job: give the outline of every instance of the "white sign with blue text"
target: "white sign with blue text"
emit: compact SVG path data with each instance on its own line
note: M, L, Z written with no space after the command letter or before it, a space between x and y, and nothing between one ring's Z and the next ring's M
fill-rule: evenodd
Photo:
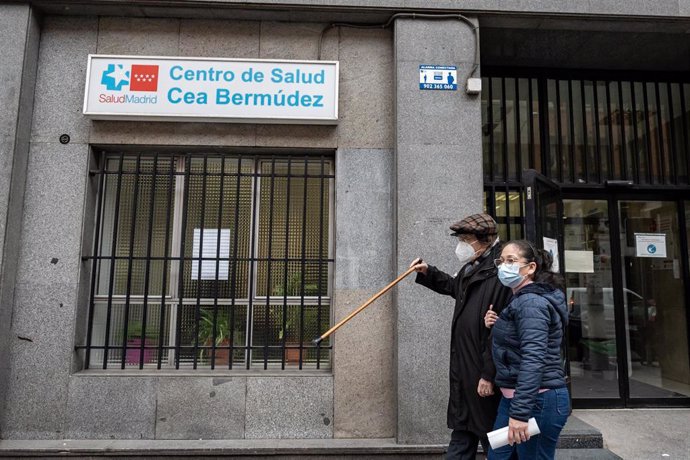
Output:
M427 65L419 65L419 87L423 90L457 90L457 67L455 66Z
M94 119L170 121L249 122L270 123L335 124L338 119L338 93L339 63L334 61L254 60L242 59L89 55L83 114Z

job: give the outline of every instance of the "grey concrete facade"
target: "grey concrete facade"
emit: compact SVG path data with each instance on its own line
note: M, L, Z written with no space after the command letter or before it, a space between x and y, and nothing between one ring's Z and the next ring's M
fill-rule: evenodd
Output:
M327 17L337 20L354 16L363 19L383 13L412 11L419 12L462 12L468 14L482 14L559 15L624 19L629 18L687 18L690 13L690 0L662 0L653 2L642 0L635 0L622 3L612 0L593 0L585 2L572 0L441 0L430 2L423 0L384 0L373 2L366 0L257 0L248 2L241 0L216 0L213 8L209 8L209 3L204 0L156 0L148 2L143 6L122 4L113 0L92 0L85 5L78 0L38 0L34 2L50 12L65 12L65 8L75 9L74 5L79 5L79 10L87 14L93 12L112 15L118 12L133 16L183 15L198 17L232 17L253 18L270 16L284 19L297 20L306 11L312 18ZM185 12L186 8L203 7L209 10L200 9Z
M63 63L83 60L84 53L95 52L96 23L94 19L67 20L43 21L35 97L22 225L22 240L20 245L11 334L31 340L13 340L11 344L11 368L6 410L3 419L3 437L49 439L61 436L65 429L69 376L72 371L75 322L78 300L79 275L81 268L81 239L89 147L87 143L89 126L80 113L85 69L67 73ZM73 141L65 145L59 143L59 135L68 133ZM51 197L61 197L57 203Z
M151 440L380 439L404 445L441 445L449 439L446 421L448 355L453 301L415 285L411 276L335 334L332 370L294 372L84 371L73 347L84 342L90 281L89 266L82 259L93 240L97 189L88 172L100 152L92 146L155 148L202 147L273 151L316 149L332 152L335 162L333 325L406 269L416 256L452 274L458 268L447 227L460 217L483 209L481 97L468 95L462 89L475 61L474 31L463 21L399 18L388 28L333 27L323 36L321 59L340 61L340 120L336 126L112 121L90 121L81 114L88 53L109 54L317 60L321 33L333 21L354 19L383 23L393 12L461 12L482 28L482 62L487 64L626 69L632 61L637 69L690 70L690 46L684 31L690 27L690 0L650 2L506 0L436 1L410 0L216 1L213 9L195 0L147 2L147 6L117 5L115 1L46 1L0 4L1 63L0 166L0 439L17 440ZM459 91L419 91L418 78L420 64L458 65ZM620 46L589 56L612 41ZM62 133L71 136L69 145L58 142Z
M337 154L337 247L336 294L338 299L335 311L336 320L344 317L395 278L393 271L393 253L394 229L392 224L393 206L392 180L393 154L392 149L341 149ZM394 438L396 413L394 362L394 306L390 295L382 298L345 326L347 330L335 337L334 386L335 436L344 438L361 437Z
M463 216L482 210L482 151L480 131L480 99L460 91L420 91L417 83L419 64L451 64L458 65L458 81L464 82L474 64L474 33L467 23L456 20L434 21L401 19L396 22L395 48L396 74L396 129L397 267L401 272L416 256L453 274L454 245L448 238L448 226ZM444 442L448 436L446 425L447 383L450 332L449 328L454 304L451 298L434 297L432 292L408 282L397 289L397 336L398 440L403 443Z
M87 53L315 59L319 36L326 24L289 24L273 22L47 16L43 17L35 101L30 150L22 224L25 230L19 253L12 334L32 340L13 340L8 352L9 381L6 410L1 418L4 439L234 439L355 437L392 438L395 434L393 351L393 317L390 303L382 302L370 317L354 322L343 346L359 347L368 359L336 352L332 372L306 372L283 375L254 373L200 375L95 373L82 371L73 349L84 338L88 299L88 265L80 259L92 238L96 188L87 172L92 163L90 145L180 146L184 145L331 149L340 171L336 188L337 231L336 246L335 298L341 298L334 315L343 317L353 305L377 290L390 277L393 257L392 222L392 31L334 30L323 39L322 57L341 61L340 94L342 117L337 127L232 124L91 122L81 115ZM369 222L367 231L381 237L372 244L365 263L346 255L362 246L354 215ZM355 65L361 59L383 63L364 71ZM64 146L57 141L61 133L70 134L71 142Z
M3 413L8 389L11 364L10 346L18 339L11 336L12 311L17 273L18 250L21 238L21 223L29 148L29 141L38 55L39 33L37 20L32 9L26 5L0 5L0 34L4 45L0 51L0 59L3 63L0 74L3 85L0 89L0 104L4 108L0 114L0 418Z

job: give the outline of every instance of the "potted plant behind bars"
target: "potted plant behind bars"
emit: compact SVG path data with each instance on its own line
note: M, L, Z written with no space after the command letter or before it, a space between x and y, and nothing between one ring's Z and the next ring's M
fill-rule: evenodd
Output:
M231 327L229 313L218 309L215 324L215 346L216 346L214 358L215 366L223 365L228 366L230 358L230 333ZM199 344L208 347L212 347L214 343L214 309L202 309L200 313L199 332ZM200 351L200 361L211 363L212 348L205 348Z
M303 305L295 305L287 309L287 317L283 324L282 317L282 307L277 309L276 319L280 325L278 336L278 344L282 345L285 339L285 345L284 358L286 364L299 364L300 356L300 330L308 331L309 328L300 328L300 308L305 309L304 314L307 315L309 310ZM273 290L273 296L278 296L283 297L283 301L287 301L287 297L304 297L318 295L318 289L316 283L302 283L302 274L299 272L295 272L289 276L285 285L279 283ZM302 363L306 362L307 354L307 348L302 348ZM305 324L309 323L306 316L304 318ZM302 295L302 288L304 288L304 295Z
M143 364L152 363L156 361L156 351L154 348L158 343L158 331L155 327L147 326L144 337L142 322L138 320L131 320L127 326L126 361L127 365L139 365L141 356L141 352L142 340L144 345L143 356Z

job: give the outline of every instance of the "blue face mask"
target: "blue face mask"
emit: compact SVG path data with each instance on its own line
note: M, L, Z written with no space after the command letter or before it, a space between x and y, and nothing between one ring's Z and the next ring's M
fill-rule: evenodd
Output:
M497 275L500 282L505 286L510 288L514 288L518 286L525 278L525 276L519 274L519 269L527 265L520 265L515 263L508 265L504 263L499 266Z

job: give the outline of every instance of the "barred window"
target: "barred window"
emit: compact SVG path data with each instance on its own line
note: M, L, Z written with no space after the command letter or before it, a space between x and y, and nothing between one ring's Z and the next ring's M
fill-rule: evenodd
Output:
M331 313L333 170L332 158L325 155L286 156L130 154L103 155L101 167L95 173L99 191L93 255L87 257L91 264L91 288L86 343L77 347L83 354L85 368L258 369L330 369L331 345L327 339L316 348L311 341L329 328Z
M521 183L523 169L534 169L560 184L577 187L603 185L608 180L625 180L641 186L676 185L690 185L690 137L687 133L690 127L690 83L684 74L668 75L623 72L567 71L524 69L483 68L482 121L485 184L507 186L513 189Z
M572 189L602 186L609 180L626 181L642 188L690 185L690 83L684 74L673 74L583 71L542 69L516 69L483 67L482 114L484 190L484 206L498 221L502 240L524 237L524 216L525 194L522 174L525 169L534 169L555 182Z

